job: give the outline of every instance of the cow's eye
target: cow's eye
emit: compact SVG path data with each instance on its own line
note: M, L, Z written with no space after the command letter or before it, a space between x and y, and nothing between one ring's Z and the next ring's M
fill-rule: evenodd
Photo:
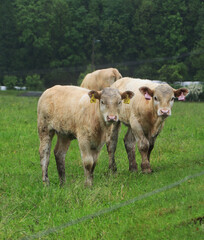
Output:
M154 100L157 101L158 101L157 97L155 95Z
M175 98L173 97L172 96L171 101L174 101Z
M119 101L118 104L119 105L123 102Z
M101 104L104 104L104 102L105 101L101 100Z

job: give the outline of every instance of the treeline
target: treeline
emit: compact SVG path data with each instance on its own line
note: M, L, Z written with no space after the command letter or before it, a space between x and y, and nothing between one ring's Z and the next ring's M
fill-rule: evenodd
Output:
M22 85L28 75L39 74L45 87L57 84L75 84L80 74L89 68L90 70L112 66L117 67L124 76L130 76L153 79L158 79L170 82L181 81L204 81L204 5L203 0L78 0L1 0L0 9L0 84L4 84L2 80L10 75L16 75Z

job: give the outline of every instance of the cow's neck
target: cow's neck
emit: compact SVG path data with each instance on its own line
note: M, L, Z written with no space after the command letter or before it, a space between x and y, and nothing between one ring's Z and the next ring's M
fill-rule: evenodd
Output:
M153 125L153 127L151 131L151 137L153 137L157 136L162 129L163 127L165 118L161 117L162 116L157 116L155 119L155 121Z

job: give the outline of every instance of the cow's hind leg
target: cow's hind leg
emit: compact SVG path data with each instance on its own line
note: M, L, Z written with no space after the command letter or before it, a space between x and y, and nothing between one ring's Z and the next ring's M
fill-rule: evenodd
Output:
M40 157L40 161L42 169L42 177L43 183L49 185L48 170L49 161L51 146L52 139L54 135L54 131L49 131L45 128L43 128L43 131L40 131L39 129L40 146L39 149Z
M137 171L137 165L135 157L135 150L136 140L131 130L131 128L128 128L128 130L125 136L124 141L125 146L128 157L129 163L129 170L132 171Z
M58 135L57 143L55 147L54 152L57 168L60 180L60 185L62 185L64 184L66 179L65 174L65 159L66 153L70 145L70 139L66 138L68 137Z

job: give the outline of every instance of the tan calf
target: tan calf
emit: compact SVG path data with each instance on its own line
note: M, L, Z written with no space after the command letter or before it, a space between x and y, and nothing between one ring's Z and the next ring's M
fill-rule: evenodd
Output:
M122 78L122 76L116 68L109 68L105 69L97 70L91 73L87 74L82 82L81 87L91 89L98 91L110 86L117 80L121 78Z
M154 83L149 80L145 80L129 78L122 78L116 82L110 87L116 88L120 91L132 90L135 94L129 105L124 105L123 103L122 109L119 115L120 120L128 127L127 133L124 139L125 146L127 153L129 161L129 170L137 171L137 166L135 158L135 148L136 142L142 159L141 167L144 173L148 173L152 172L150 165L150 155L155 143L156 138L164 126L164 122L167 117L171 115L171 109L173 105L175 96L180 100L185 100L185 96L188 94L188 90L186 88L174 89L167 84L162 84ZM117 125L112 132L112 135L110 136L111 140L107 142L107 146L109 154L109 167L113 169L117 167L115 165L114 154L116 146L118 127Z
M106 130L110 128L112 124L117 124L122 103L121 104L122 99L131 98L134 94L130 91L128 91L121 93L116 89L106 88L102 91L95 91L73 86L54 86L43 93L38 102L38 130L40 141L40 146L39 151L42 170L42 178L44 183L49 183L48 174L48 169L51 145L52 138L56 132L57 136L57 143L54 150L55 157L61 185L65 180L65 156L70 144L73 139L78 139L79 146L84 167L84 170L86 179L85 184L91 186L93 181L93 173L99 153L105 141Z

